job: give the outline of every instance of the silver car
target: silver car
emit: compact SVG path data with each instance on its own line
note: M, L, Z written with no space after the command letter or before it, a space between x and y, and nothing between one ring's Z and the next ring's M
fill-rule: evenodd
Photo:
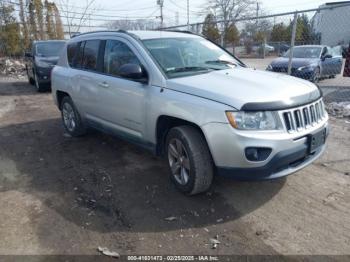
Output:
M322 92L312 83L292 77L248 68L239 60L220 47L200 36L187 33L156 31L106 31L82 34L68 41L66 48L52 74L52 93L55 101L62 114L63 124L67 132L73 136L82 136L89 126L121 137L152 151L154 154L166 156L171 178L179 190L187 194L195 194L208 190L215 174L247 179L269 179L285 176L304 168L318 158L325 149L325 142L328 132L328 117L322 99Z

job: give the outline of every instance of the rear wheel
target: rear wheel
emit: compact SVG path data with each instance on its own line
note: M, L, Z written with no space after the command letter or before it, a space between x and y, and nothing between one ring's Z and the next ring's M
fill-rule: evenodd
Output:
M65 96L62 100L61 105L61 112L63 124L66 131L66 132L75 137L84 135L86 133L86 129L77 110L76 109L72 100L69 96Z
M206 142L202 134L195 128L191 126L181 126L173 128L170 130L166 140L166 150L171 179L179 190L187 194L192 195L200 193L208 190L212 182L213 176L213 162Z

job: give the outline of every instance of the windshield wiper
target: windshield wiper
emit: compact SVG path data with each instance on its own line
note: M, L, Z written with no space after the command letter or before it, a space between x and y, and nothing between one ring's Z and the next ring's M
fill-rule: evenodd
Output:
M204 62L207 64L223 64L228 65L226 64L237 66L239 65L231 61L223 60L219 60L219 59L217 60L211 60Z
M191 66L188 66L184 67L170 68L166 70L167 74L169 72L181 72L198 71L210 71L214 69L212 69L207 67Z

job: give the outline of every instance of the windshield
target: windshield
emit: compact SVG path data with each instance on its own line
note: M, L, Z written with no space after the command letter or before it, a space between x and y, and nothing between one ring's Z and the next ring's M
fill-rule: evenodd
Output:
M321 53L322 48L320 47L295 47L293 51L293 58L319 58ZM290 49L285 53L284 57L289 57L290 53Z
M60 53L65 44L65 42L47 42L45 43L40 43L36 44L36 55L41 56L49 57L50 56L59 56Z
M157 39L142 40L148 50L169 78L210 72L214 70L220 70L233 68L241 64L239 61L216 45L202 38L161 38Z

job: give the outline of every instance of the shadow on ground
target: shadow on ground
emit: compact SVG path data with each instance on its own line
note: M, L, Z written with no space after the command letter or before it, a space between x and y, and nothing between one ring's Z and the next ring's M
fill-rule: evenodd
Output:
M99 133L93 132L82 138L72 138L64 136L60 120L55 119L8 126L0 128L0 191L15 190L31 194L40 199L48 208L52 209L66 220L79 226L87 226L85 221L89 221L88 229L100 232L126 231L137 232L157 232L211 225L223 221L232 221L260 207L276 195L285 183L285 179L262 182L238 182L225 178L215 178L213 186L209 193L191 197L184 196L175 189L168 179L167 167L162 159L153 156L149 153L116 138ZM170 222L164 219L171 216L178 220Z

